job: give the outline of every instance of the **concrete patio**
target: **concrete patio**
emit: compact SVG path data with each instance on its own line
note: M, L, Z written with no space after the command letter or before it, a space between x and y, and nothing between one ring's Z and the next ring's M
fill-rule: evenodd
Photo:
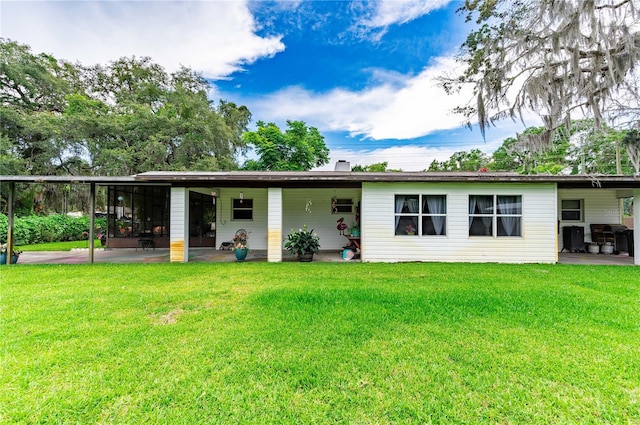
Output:
M94 251L94 263L169 263L169 248L150 249L146 250L129 248L106 249L98 248ZM55 251L51 252L23 252L20 256L18 264L89 264L89 254L88 249L76 249L68 252ZM237 262L233 251L222 251L212 248L190 248L189 253L189 262ZM320 262L346 262L338 251L321 251L314 255L313 261ZM251 250L244 262L267 262L267 250ZM286 250L282 256L284 262L297 261ZM359 262L359 260L349 260L353 262Z
M107 249L97 248L94 253L94 263L158 263L169 262L169 249L163 248L145 250L129 248ZM89 254L88 249L79 249L66 252L22 252L18 264L89 264ZM622 265L633 266L634 258L625 253L614 255L579 253L560 253L558 264L604 265ZM222 251L212 248L190 248L189 253L189 262L237 262L233 251ZM359 262L359 259L343 260L342 253L337 250L321 251L314 256L314 262ZM267 262L267 250L251 250L245 262ZM284 262L297 261L285 250L282 256Z

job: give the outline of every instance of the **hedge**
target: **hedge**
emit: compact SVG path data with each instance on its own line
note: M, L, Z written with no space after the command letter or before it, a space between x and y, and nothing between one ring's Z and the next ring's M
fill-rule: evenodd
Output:
M90 217L84 217L75 218L64 215L56 215L44 216L30 215L32 216L16 217L14 220L14 237L15 245L24 245L35 244L45 242L70 241L87 239L90 225ZM0 243L6 243L7 239L8 222L8 218L5 214L0 214ZM106 218L95 218L96 235L102 229L106 229Z

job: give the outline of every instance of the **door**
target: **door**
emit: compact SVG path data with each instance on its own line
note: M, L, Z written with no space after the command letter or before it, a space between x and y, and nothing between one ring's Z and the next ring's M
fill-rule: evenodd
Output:
M216 206L215 204L216 198L210 195L194 192L189 192L189 247L216 247Z

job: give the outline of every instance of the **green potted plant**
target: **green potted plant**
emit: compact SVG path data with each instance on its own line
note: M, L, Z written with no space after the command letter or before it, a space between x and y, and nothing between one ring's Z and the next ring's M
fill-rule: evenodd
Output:
M313 230L308 230L306 224L305 224L302 229L296 230L292 229L291 233L288 234L284 247L293 255L297 256L299 261L307 262L312 261L314 253L318 252L320 247L318 235Z
M233 245L231 249L234 251L237 261L240 262L244 261L249 251L249 248L247 242L248 237L248 233L243 229L239 229L233 239Z
M8 249L7 244L4 244L0 245L0 264L7 264ZM12 250L11 257L11 262L12 264L16 264L20 255L23 252L15 248Z
M360 228L359 223L355 222L354 221L349 229L349 234L353 237L360 237Z

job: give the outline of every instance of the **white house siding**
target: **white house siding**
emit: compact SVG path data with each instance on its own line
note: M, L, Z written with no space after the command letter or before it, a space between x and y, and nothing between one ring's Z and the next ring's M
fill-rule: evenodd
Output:
M189 214L188 209L188 189L180 187L171 188L170 201L171 206L170 221L170 262L186 262L188 258L188 246L185 242L188 238L188 218Z
M232 241L237 230L242 229L248 231L248 245L250 249L254 249L263 250L267 249L267 243L268 215L267 206L268 192L266 188L246 188L242 187L226 188L220 188L218 198L216 204L216 240L219 247L222 242L228 241ZM253 199L253 218L250 220L232 220L232 200L240 198L240 192L243 192L243 199Z
M248 242L251 249L265 250L269 248L269 261L280 261L272 255L277 255L272 248L275 244L275 238L279 240L280 256L287 235L292 228L299 229L305 224L319 234L321 250L332 249L339 249L349 241L338 233L336 220L342 217L349 226L355 221L355 208L360 199L360 189L315 189L261 188L255 189L239 187L229 188L219 188L220 194L217 201L217 213L216 236L219 245L222 241L231 241L237 230L242 228L250 232ZM232 199L237 198L242 191L244 199L253 199L253 220L231 220ZM331 214L331 200L334 196L338 198L352 198L354 203L354 212L350 214ZM276 233L279 224L281 233Z
M558 218L561 219L561 208L562 200L574 200L578 199L583 200L583 214L584 216L582 221L560 221L560 228L567 226L579 226L584 227L585 235L585 242L592 242L590 224L615 224L622 223L622 218L621 201L617 198L617 194L616 190L593 188L595 189L558 189L558 203L557 208L558 214ZM560 249L562 249L562 240L560 240Z
M557 248L556 185L552 183L533 184L477 183L364 183L362 193L362 260L370 262L431 261L456 262L557 263ZM521 195L523 204L522 237L487 237L469 236L468 197L470 195ZM395 236L394 206L396 194L447 195L447 236Z
M361 194L359 189L339 188L341 189L283 189L283 240L292 229L300 229L306 224L309 229L314 229L320 238L320 250L339 250L349 242L345 237L339 234L337 219L343 218L345 223L350 227L355 220L355 209L359 202ZM349 214L345 213L333 214L331 210L331 203L332 197L353 199L353 212Z

